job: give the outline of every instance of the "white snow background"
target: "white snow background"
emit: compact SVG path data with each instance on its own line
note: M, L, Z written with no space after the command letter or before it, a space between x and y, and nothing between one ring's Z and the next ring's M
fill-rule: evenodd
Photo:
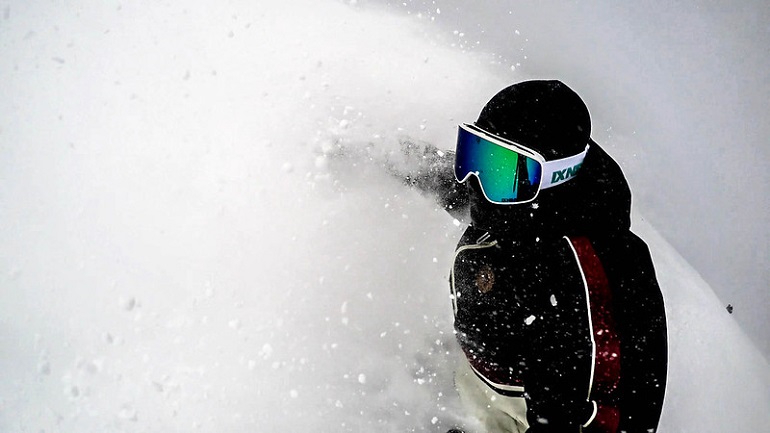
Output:
M457 423L474 431L473 419L461 410L452 386L452 362L456 355L446 279L453 247L463 229L433 203L387 176L377 162L324 156L338 144L376 156L398 149L398 138L406 135L451 149L457 122L474 119L487 99L504 86L524 78L494 56L460 47L429 25L429 17L400 17L371 8L331 1L289 0L278 2L81 2L0 2L0 432L342 432L444 431ZM661 432L770 432L770 367L696 272L640 215L635 209L635 228L650 244L668 304L671 350L670 379Z

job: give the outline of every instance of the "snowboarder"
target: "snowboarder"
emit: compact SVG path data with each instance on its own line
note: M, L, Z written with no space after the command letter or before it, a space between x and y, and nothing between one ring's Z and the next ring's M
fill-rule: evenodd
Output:
M405 146L406 152L419 166L403 176L412 186L435 195L447 211L459 218L471 217L456 250L450 278L457 338L465 356L454 380L464 402L474 409L490 433L593 432L654 432L657 428L663 403L667 370L667 336L664 305L647 245L630 231L631 192L618 164L590 137L591 123L587 107L577 94L560 81L526 81L504 88L486 104L475 123L460 125L455 152L440 152L434 147Z

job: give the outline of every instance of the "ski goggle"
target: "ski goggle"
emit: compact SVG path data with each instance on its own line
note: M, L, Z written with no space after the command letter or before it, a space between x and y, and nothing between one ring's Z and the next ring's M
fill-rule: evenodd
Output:
M464 183L472 174L478 178L483 193L488 201L497 204L519 204L534 200L541 189L549 188L565 182L575 176L584 159L589 147L579 154L558 160L546 161L544 157L533 150L512 141L501 138L471 124L459 124L454 169L457 182Z

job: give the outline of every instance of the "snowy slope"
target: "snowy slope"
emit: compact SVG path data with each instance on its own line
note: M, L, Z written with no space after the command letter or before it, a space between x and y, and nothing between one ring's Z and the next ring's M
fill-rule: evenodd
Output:
M321 152L339 141L351 148L396 149L398 136L407 135L451 147L456 122L473 118L491 93L521 77L496 64L493 57L452 48L425 21L405 19L336 2L290 0L264 7L244 0L223 5L200 1L181 6L144 2L125 4L81 1L69 5L0 3L0 175L0 432L129 432L444 431L452 424L472 424L452 392L451 369L457 351L453 340L446 279L451 253L462 228L430 202L386 176L377 164L355 160L329 161ZM672 357L670 390L663 422L666 432L764 431L770 423L770 370L703 282L652 228L639 221L639 230L651 245L670 308Z
M633 228L650 246L657 273L667 304L670 353L668 392L661 424L661 432L716 432L737 431L770 432L770 366L758 350L726 311L712 290L692 267L652 228L642 220L636 220Z

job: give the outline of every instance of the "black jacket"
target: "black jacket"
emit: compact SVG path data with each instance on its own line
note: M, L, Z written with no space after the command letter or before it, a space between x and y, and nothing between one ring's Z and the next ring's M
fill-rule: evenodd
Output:
M647 245L630 231L630 190L619 166L593 141L579 174L569 182L543 191L533 203L497 206L485 200L474 177L463 185L454 181L452 153L434 157L425 168L409 177L412 185L436 195L443 206L456 217L470 214L470 224L458 244L451 276L456 331L460 345L479 376L499 393L526 397L530 432L565 432L592 431L650 432L656 430L662 406L667 368L667 343L664 305Z

